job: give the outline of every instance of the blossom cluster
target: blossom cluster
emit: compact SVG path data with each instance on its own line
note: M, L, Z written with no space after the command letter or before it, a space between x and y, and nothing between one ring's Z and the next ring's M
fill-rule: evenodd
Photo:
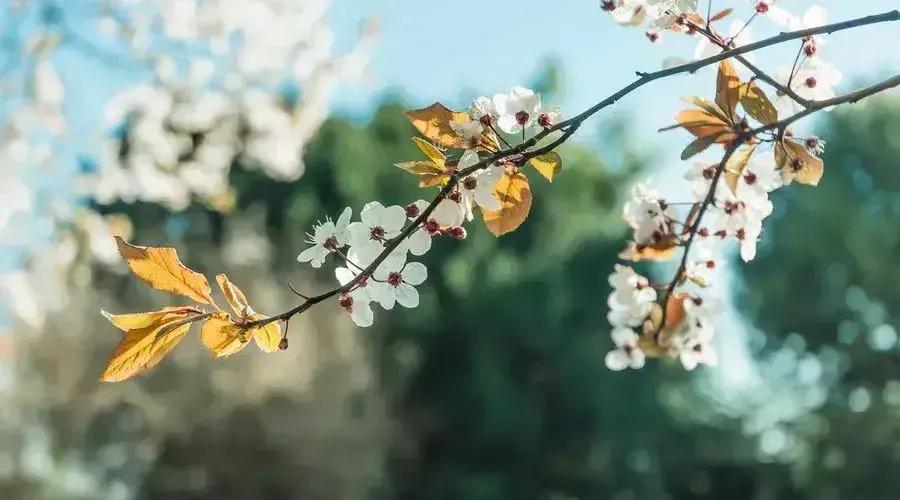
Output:
M0 87L5 98L0 105L0 163L7 167L0 182L0 246L9 246L23 265L0 271L0 296L17 296L4 302L1 312L37 330L48 313L67 305L61 296L53 300L25 300L46 295L44 288L68 289L64 281L72 268L83 263L72 254L103 263L118 262L110 233L128 236L121 226L78 204L80 194L101 205L140 201L157 203L177 212L197 200L216 210L227 211L235 200L227 179L232 164L257 169L270 178L292 181L302 175L304 147L328 116L328 103L336 85L362 77L376 33L371 23L364 26L354 47L337 54L327 12L332 0L100 0L87 9L78 2L7 2L0 6L0 16L11 26L29 27L6 32ZM129 85L117 95L104 95L107 136L89 138L100 145L96 162L82 160L84 132L72 135L67 132L84 126L79 116L103 115L102 110L73 113L71 102L84 77L97 79L93 71L62 72L61 53L69 60L128 76L116 85ZM75 177L71 182L42 182L46 172ZM77 252L48 251L44 248L68 248L71 241L78 241ZM81 167L78 173L56 167L77 163ZM51 258L54 263L34 264Z
M737 138L736 133L721 141L712 135L710 142L719 142L729 150L723 159L712 162L695 162L685 175L690 187L690 200L673 202L646 181L636 184L623 208L623 218L633 231L631 244L620 256L626 261L666 260L683 246L683 260L671 282L656 284L627 265L617 265L609 280L612 290L608 300L611 335L615 347L606 357L606 365L613 370L642 367L647 356L679 357L685 369L716 364L718 357L713 346L712 316L719 308L718 301L706 289L714 284L725 246L731 241L738 246L742 261L754 260L764 221L773 211L770 193L797 180L805 184L815 184L821 174L821 155L825 142L816 137L796 138L788 128L769 138L752 137L745 145L729 143ZM601 2L620 25L641 25L648 19L653 29L680 31L700 38L694 58L707 58L724 49L752 42L748 28L751 21L763 16L792 31L825 25L825 10L820 6L812 7L799 17L789 13L771 0L752 1L754 12L746 22L735 21L728 36L719 35L713 26L694 12L697 2L656 0L624 0ZM801 111L805 105L778 87L771 104L759 89L720 69L716 103L697 98L691 101L701 109L684 114L679 124L702 140L705 126L723 126L718 133L746 126L746 119L737 116L735 98L751 95L755 103L770 106L771 113L748 110L754 119L765 124ZM793 66L780 71L781 84L809 102L834 97L833 87L841 81L840 73L821 58L822 39L816 35L803 38ZM774 144L774 156L755 154L766 141ZM690 207L686 214L679 215L678 206ZM728 8L721 17L731 14Z
M487 214L503 211L504 205L496 188L503 178L516 172L520 167L513 162L487 163L484 156L495 152L487 147L480 156L478 147L461 150L457 160L446 160L443 152L431 143L418 139L416 143L430 159L425 170L403 167L413 173L429 172L437 181L423 181L422 187L435 186L442 188L441 194L431 203L421 199L403 206L398 205L386 206L376 200L362 206L357 222L352 220L353 209L346 207L335 221L329 218L315 225L307 240L310 245L297 256L298 260L319 269L330 257L338 260L335 276L341 288L338 300L340 307L360 327L372 326L374 319L373 302L387 311L397 304L407 308L418 307L419 295L416 287L428 278L425 264L409 260L410 256L419 258L430 250L433 238L445 236L458 240L465 239L467 234L464 224L473 220L477 210ZM542 106L540 94L517 85L507 93L489 97L478 97L466 111L466 119L448 122L454 140L475 144L484 133L494 138L501 131L510 135L511 140L553 126L560 118L559 108Z
M780 0L749 0L753 12L744 20L732 20L724 33L717 32L715 28L716 15L705 21L697 12L699 0L601 0L602 9L609 12L615 22L623 26L644 27L646 36L651 42L660 43L664 32L682 33L697 39L696 47L692 55L693 60L705 59L726 49L743 46L755 41L750 25L757 19L766 18L779 29L785 31L794 31L818 27L827 24L827 11L822 5L813 5L800 15L794 14L782 7ZM824 36L814 35L803 38L794 65L779 67L776 76L778 82L794 91L800 97L807 100L824 100L835 96L834 89L842 80L842 73L823 57L821 49L825 42ZM787 114L793 114L802 110L802 104L783 92L778 92L774 101L777 108ZM683 58L670 56L663 64L668 67L688 62ZM721 11L723 20L731 13L731 9ZM753 54L747 54L746 60L753 62Z

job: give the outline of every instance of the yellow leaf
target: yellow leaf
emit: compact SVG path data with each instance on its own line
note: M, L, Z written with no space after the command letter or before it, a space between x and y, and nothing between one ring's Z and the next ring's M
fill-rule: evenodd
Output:
M277 350L282 336L280 326L275 322L268 323L260 327L251 329L247 331L238 324L231 322L227 316L216 315L210 324L208 333L209 339L209 345L204 335L204 342L218 357L225 356L242 349L248 340L252 336L261 350L265 352L273 352ZM256 321L267 319L267 316L254 312L244 295L237 286L230 282L225 274L220 274L216 277L218 283L235 313L242 321ZM240 342L239 346L234 342L235 334ZM219 354L224 351L228 354ZM230 324L224 325L223 321Z
M637 244L632 242L619 254L619 258L633 262L650 261L663 261L668 260L673 256L678 245L675 237L671 235L658 243L648 244Z
M123 338L117 345L105 369L99 378L103 381L112 382L124 380L155 365L178 344L187 332L191 323L198 315L177 310L159 311L134 315L108 316L117 327L127 327Z
M670 337L683 323L686 317L686 312L684 306L684 300L688 299L688 295L684 293L675 293L668 297L666 305L665 324L661 329L659 324L663 321L662 314L662 309L659 304L653 304L650 315L647 322L644 326L644 333L647 334L658 332L663 339Z
M803 184L816 186L824 173L824 165L822 160L809 152L805 146L791 140L784 140L776 143L774 150L776 163L781 169L785 169L796 181Z
M250 338L245 329L233 323L227 313L219 313L207 319L202 325L201 330L201 338L204 345L213 352L216 358L225 357L240 351L248 344Z
M736 192L736 186L739 179L747 165L756 147L756 143L741 147L733 153L726 164L723 174L726 185L730 188L733 193Z
M736 71L733 66L727 59L719 63L717 79L716 97L715 101L718 106L729 118L731 123L735 123L735 111L740 98L742 83Z
M680 111L675 117L678 124L674 127L683 127L695 136L699 138L713 136L715 137L714 143L726 143L732 141L736 136L731 126L720 118L704 110L692 109Z
M682 152L680 157L682 160L686 160L705 150L714 143L715 143L717 138L723 134L720 131L709 135L698 137L690 143L688 145Z
M745 83L741 93L740 102L745 111L756 120L765 125L773 123L778 120L778 114L776 109L762 89L753 82Z
M249 313L250 307L248 302L242 291L238 287L232 283L224 273L216 275L216 280L227 301L236 315L242 318L246 317Z
M101 314L118 328L125 332L145 328L160 321L165 317L175 314L181 314L183 318L186 314L200 314L200 311L192 307L169 307L161 310L149 312L124 314L116 315L108 313L107 311L101 310Z
M706 99L697 96L693 97L682 98L681 100L690 104L692 104L700 108L710 114L720 119L723 123L727 123L729 119L725 113L718 106L718 105Z
M511 173L507 170L496 186L494 192L501 203L501 209L494 211L481 211L487 227L494 235L499 236L511 232L521 225L529 214L532 202L532 196L527 177L520 172Z
M413 140L419 149L438 167L443 167L445 162L445 157L442 152L429 142L414 136Z
M154 367L173 349L177 346L188 332L191 324L185 324L175 328L159 337L155 347L152 351L150 356L147 360L146 365L141 369L139 374Z
M144 247L132 245L126 242L120 237L116 235L115 239L120 253L122 257L136 276L150 286L155 289L190 298L198 302L215 305L209 295L211 291L209 284L204 276L187 268L179 261L175 249L164 247Z
M729 15L733 12L733 8L727 8L718 12L710 17L709 22L711 23L723 19Z
M427 187L444 184L451 178L444 168L439 167L430 161L412 161L410 162L404 162L395 164L395 166L420 177L419 187Z
M258 347L264 352L270 353L277 350L282 337L281 329L276 320L261 327L255 328L250 331ZM252 314L248 319L252 322L268 318L260 314Z
M562 168L562 161L559 155L555 152L551 152L531 158L530 163L537 171L549 181L552 182L554 177Z
M491 129L485 128L480 136L467 140L457 134L450 125L451 122L464 123L471 121L469 113L453 111L439 103L435 103L428 107L417 110L406 111L405 113L412 124L421 134L442 148L465 149L476 148L482 150L496 151L498 145Z

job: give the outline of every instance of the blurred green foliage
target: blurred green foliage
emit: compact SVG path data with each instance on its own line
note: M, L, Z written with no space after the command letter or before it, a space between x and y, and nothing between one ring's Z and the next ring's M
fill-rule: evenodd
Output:
M625 188L650 162L621 123L604 123L598 144L565 146L563 171L552 184L529 172L535 198L529 219L518 231L497 240L476 219L465 242L442 237L424 259L430 270L419 309L388 312L377 310L375 328L353 331L335 306L324 305L292 323L291 349L268 358L254 352L215 362L189 342L156 370L125 384L97 386L94 380L115 336L99 317L88 320L69 344L61 332L56 349L97 337L86 372L65 372L57 357L35 346L34 372L46 384L72 386L47 400L31 401L36 421L45 422L57 457L75 456L107 486L76 498L112 497L110 484L126 484L142 498L261 498L481 500L654 499L896 498L900 480L890 473L900 465L900 377L896 342L900 211L900 112L895 98L828 114L820 135L828 141L825 178L818 189L794 186L775 195L779 212L768 221L759 260L741 268L748 284L737 293L738 306L761 332L722 329L718 335L749 349L761 363L722 384L740 354L723 348L722 370L685 373L671 362L655 362L638 372L610 373L602 363L610 344L606 325L607 276L627 235L618 214ZM363 124L337 118L328 121L306 154L307 173L296 184L277 183L249 170L233 169L238 208L227 216L197 205L178 215L151 205L112 206L136 220L136 243L176 245L185 263L210 275L226 269L263 311L272 313L291 303L288 280L319 290L334 284L328 267L310 274L294 261L313 220L375 199L390 205L432 196L390 163L419 157L400 102L387 101ZM297 337L313 330L323 343L343 332L360 341L376 377L364 391L348 383L350 365L322 365L303 394L296 369L315 355ZM125 276L97 269L85 311L103 305L115 311L149 309L161 300ZM52 487L27 481L0 485L3 498L68 498ZM269 243L266 259L253 264L228 249L261 233ZM124 458L110 466L110 449Z

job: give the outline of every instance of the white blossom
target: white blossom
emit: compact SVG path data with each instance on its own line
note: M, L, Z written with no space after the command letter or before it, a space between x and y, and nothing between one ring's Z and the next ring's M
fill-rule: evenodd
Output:
M499 210L502 206L500 200L495 196L494 189L504 174L504 167L494 164L468 175L458 182L458 191L460 195L460 202L464 208L467 220L473 220L473 208L476 204L483 210L490 211ZM459 160L458 168L462 170L478 163L479 159L477 153L473 150L467 150Z
M710 366L714 366L718 364L718 357L712 345L714 332L712 327L706 319L698 316L688 315L685 321L685 326L686 330L681 340L679 347L679 357L684 368L688 370L692 370L700 364Z
M804 60L800 68L795 71L793 77L789 76L792 69L784 67L779 70L778 75L782 84L787 85L789 80L791 89L802 98L813 101L819 101L833 98L836 94L834 89L843 79L843 74L833 66L820 58ZM785 94L778 94L773 101L774 105L786 115L795 114L803 110L802 105L794 101L792 97Z
M638 369L643 367L645 363L645 354L637 345L638 336L634 331L629 328L614 328L610 335L617 348L608 353L605 358L605 364L610 370L619 371L629 368Z
M366 327L373 325L374 315L370 303L372 299L369 292L371 281L370 277L361 280L353 289L340 295L337 300L343 311L348 314L357 326ZM337 267L334 274L341 286L345 286L358 276L363 268L370 263L364 262L356 252L351 250L347 255L348 259L347 267Z
M511 134L519 133L533 125L536 121L538 114L538 110L541 106L541 96L532 90L517 85L507 94L496 94L492 99L498 116L497 125L505 132Z
M370 294L384 309L391 310L396 302L407 308L416 308L419 303L419 293L414 287L424 282L427 276L427 270L425 265L417 262L405 262L400 259L391 259L384 262L376 269L373 277L375 282L370 285Z
M349 228L352 209L347 206L335 222L328 218L322 223L315 226L313 234L308 236L307 242L313 245L300 253L296 259L300 262L309 262L315 268L321 267L327 255L343 247L349 242L350 236Z
M643 23L647 16L647 4L646 0L621 0L618 5L611 13L613 20L617 23L621 25L639 26Z
M634 185L631 191L631 198L625 204L623 210L623 217L634 230L634 241L639 244L646 244L658 242L662 237L671 232L669 226L674 214L659 192L642 182Z
M354 222L349 225L349 238L350 244L361 255L367 258L378 253L383 249L385 242L399 235L407 219L405 209L400 206L394 206L384 207L380 202L374 201L366 204L360 214L361 222Z
M607 300L610 310L608 317L609 323L615 327L626 326L631 327L641 325L650 313L653 304L657 297L656 290L650 286L648 279L638 274L630 267L616 264L614 272L609 276L609 282L613 289Z
M422 255L430 249L433 237L450 228L458 228L464 220L464 210L460 202L445 198L439 202L428 218L407 238L407 246L411 254L418 256ZM424 200L419 200L405 207L406 215L411 221L416 219L430 204Z

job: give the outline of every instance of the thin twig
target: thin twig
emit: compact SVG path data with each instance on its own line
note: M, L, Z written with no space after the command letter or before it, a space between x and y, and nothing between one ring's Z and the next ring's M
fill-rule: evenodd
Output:
M357 284L371 276L378 267L399 245L425 222L440 202L455 189L460 179L499 161L515 159L521 165L530 158L549 152L569 139L588 118L639 88L653 81L678 74L691 73L701 68L729 58L787 41L821 33L829 33L871 24L900 20L900 11L894 10L885 13L803 30L780 34L770 38L725 51L705 59L650 73L645 73L636 80L577 115L545 129L529 139L515 146L486 156L477 163L454 174L417 218L397 236L387 241L383 250L364 270L344 285L305 299L302 303L280 314L264 319L248 322L246 328L258 327L277 320L285 320L302 313L316 304L339 294L351 291ZM819 109L841 103L845 95L826 101L813 102L799 115L738 135L742 142L752 134L785 126ZM528 152L549 134L562 130L562 134L547 145ZM860 91L849 95L854 101L866 96ZM685 246L685 254L689 251L693 236ZM685 256L680 267L682 273L687 261ZM693 227L698 227L702 217L698 217Z
M690 235L684 246L684 252L672 280L667 287L662 299L663 306L661 320L657 330L657 334L665 324L668 299L672 296L686 269L690 251L703 218L709 206L713 203L718 183L730 158L739 147L753 137L761 133L772 130L782 131L792 123L815 112L829 107L847 103L854 103L864 98L895 87L900 86L900 73L877 84L827 100L813 102L804 110L785 119L742 132L738 132L736 140L729 147L716 169L707 192L697 214L695 221L690 227Z

